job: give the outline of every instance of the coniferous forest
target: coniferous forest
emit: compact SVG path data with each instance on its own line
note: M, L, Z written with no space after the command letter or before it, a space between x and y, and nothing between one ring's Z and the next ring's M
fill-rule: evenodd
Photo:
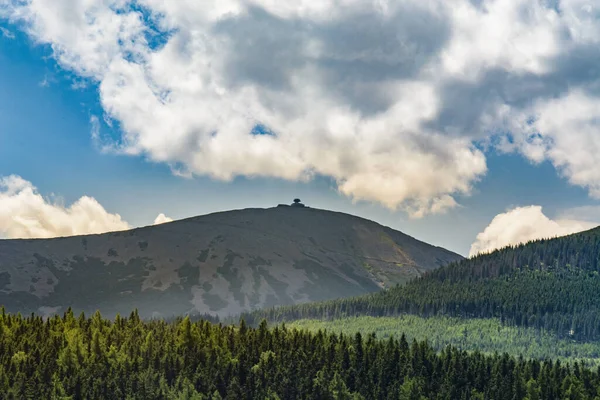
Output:
M600 400L600 0L0 0L0 400Z
M104 319L99 312L89 317L68 312L47 319L34 315L27 317L2 312L0 316L0 393L3 399L381 399L529 399L600 399L600 369L592 368L593 362L564 362L572 348L564 340L580 342L593 341L600 337L600 265L596 259L599 237L596 230L581 234L508 248L443 267L400 287L361 297L259 311L242 316L240 323L224 325L208 318L143 321L135 310L128 318ZM479 343L489 343L479 349L467 346L468 333L465 327L464 341L449 340L441 347L448 336L438 335L435 343L405 339L401 325L383 341L373 333L352 331L361 320L342 331L302 330L276 324L268 329L266 320L277 322L310 318L325 321L351 316L395 316L414 313L421 317L464 319L495 318L499 324L531 330L530 337L536 337L535 330L549 332L555 343L565 346L563 360L490 351L494 338L479 338ZM581 359L592 356L588 347L580 347ZM481 331L482 322L471 326ZM416 321L431 326L432 321Z
M327 320L305 319L290 321L286 326L313 331L324 330L336 333L354 334L358 331L364 335L375 333L378 339L387 339L392 336L397 338L404 334L409 341L415 339L419 341L426 340L435 350L440 351L450 345L462 350L477 351L486 354L505 353L530 359L544 360L549 359L572 363L576 361L583 365L594 369L600 366L600 341L578 341L566 338L560 338L551 332L536 329L511 326L504 324L498 319L467 318L447 317L443 316L425 317L409 314L395 316L385 317L359 316Z
M507 399L600 399L600 369L590 367L595 363L574 361L568 354L574 349L564 340L583 343L600 338L600 265L597 260L599 236L596 230L582 234L505 249L446 266L415 280L404 286L361 297L259 311L242 316L240 322L225 325L208 318L143 321L135 310L128 318L104 319L99 312L90 317L75 314L70 309L61 316L46 318L34 315L27 317L2 312L0 316L0 395L2 399L365 399ZM326 321L351 316L396 316L405 314L437 318L434 322L476 320L482 321L463 327L464 339L459 341L440 334L435 343L406 339L401 324L381 318L382 323L397 324L397 332L386 331L387 338L380 340L371 332L352 330L362 324L361 319L340 332L319 330L301 330L276 324L268 328L266 321L280 322L305 318ZM540 353L522 356L489 350L498 342L492 337L483 339L485 322L483 318L492 318L501 325L527 329L525 335L563 346L562 360L540 357ZM470 328L479 330L481 349L466 346ZM594 347L584 346L577 348L579 359L594 358ZM413 324L431 325L432 321L414 319ZM368 324L377 325L377 317Z
M435 316L445 316L463 318L498 318L505 325L550 331L559 337L587 341L600 339L600 241L600 228L582 233L549 240L541 240L496 251L442 267L414 280L406 285L365 296L318 303L261 310L244 316L249 323L256 324L263 318L272 321L280 321L304 319L334 319L352 316L391 316L405 314L413 314L426 317Z
M250 328L243 321L237 326L219 325L203 320L192 323L188 317L174 321L142 321L135 311L127 318L118 317L113 321L103 319L98 312L90 318L70 312L45 320L37 316L24 317L2 313L0 317L0 392L4 399L335 399L489 399L502 400L599 399L600 374L578 364L564 365L559 362L517 359L506 354L487 356L477 352L468 353L449 346L437 353L425 342L409 342L402 336L398 339L378 340L372 335L348 335L319 332L313 333L279 326L269 329L264 321L256 328Z

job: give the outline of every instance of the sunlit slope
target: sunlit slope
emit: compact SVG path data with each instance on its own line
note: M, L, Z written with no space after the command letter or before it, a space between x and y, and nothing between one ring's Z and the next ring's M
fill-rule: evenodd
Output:
M427 317L406 314L397 316L382 317L360 316L329 320L298 320L287 323L286 327L314 331L325 330L329 332L351 335L360 332L364 337L374 332L379 339L386 339L392 337L399 338L404 334L410 343L413 339L420 341L425 340L437 351L441 351L450 345L467 351L477 351L488 354L501 354L506 353L531 359L545 360L549 359L572 363L576 361L595 368L600 366L600 345L599 341L580 342L567 338L559 338L555 333L531 328L508 326L496 318L463 318L439 316Z
M278 207L267 209L249 209L217 213L161 225L121 232L46 240L0 240L0 301L9 311L26 313L33 311L47 313L64 311L68 307L89 312L99 309L105 314L126 313L137 307L142 316L169 316L188 312L228 315L251 309L360 295L402 282L462 257L441 248L432 246L368 220L345 214L309 208Z
M250 321L265 317L271 320L326 319L365 315L374 316L391 316L406 313L424 316L447 316L463 318L498 318L504 325L537 328L552 331L560 337L583 340L595 340L600 338L600 229L594 229L589 231L554 239L538 241L504 249L452 264L428 273L404 286L374 294L355 298L270 310L249 316Z

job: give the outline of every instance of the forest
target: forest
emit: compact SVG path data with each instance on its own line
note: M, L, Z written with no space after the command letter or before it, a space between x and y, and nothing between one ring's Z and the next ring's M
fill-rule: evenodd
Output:
M484 355L478 352L468 352L449 346L437 353L426 341L408 341L405 337L377 340L374 334L363 335L359 332L351 335L300 330L281 326L269 328L264 320L256 328L248 327L243 320L237 325L222 325L203 320L192 322L189 317L170 322L141 320L135 310L129 317L106 320L97 312L92 317L76 316L69 310L63 315L45 319L35 315L26 317L1 312L0 317L0 393L3 399L395 399L419 400L428 399L489 399L502 400L599 399L600 379L599 371L586 368L579 363L565 364L558 361L527 360L503 354Z
M595 230L572 236L511 247L442 267L402 286L360 297L255 311L225 324L214 318L185 316L169 320L142 320L135 309L128 317L103 318L100 313L76 316L71 309L61 315L48 318L0 312L0 399L399 399L422 400L490 399L499 400L600 399L600 368L598 362L600 331L600 267L598 260L600 236Z
M422 317L416 315L407 314L398 316L384 317L359 316L328 320L315 320L307 319L292 321L286 324L289 327L314 331L325 330L336 333L352 334L359 332L364 335L375 333L378 339L387 339L392 336L397 338L404 334L409 341L415 339L419 341L426 340L431 347L439 352L449 345L459 349L469 351L478 351L486 354L505 353L530 359L544 360L548 359L572 362L577 361L583 365L593 368L600 366L600 342L594 341L582 342L567 338L559 338L554 333L531 328L509 326L494 318L484 319L480 318L470 319L444 316Z
M542 240L507 248L452 264L433 271L402 286L364 296L310 304L268 309L247 314L242 317L251 324L255 324L264 318L270 321L288 321L302 319L315 319L328 320L353 316L392 316L411 314L427 317L432 316L445 316L463 318L499 318L503 324L510 326L527 327L554 332L558 337L587 341L600 339L600 266L600 230L596 230L549 240Z

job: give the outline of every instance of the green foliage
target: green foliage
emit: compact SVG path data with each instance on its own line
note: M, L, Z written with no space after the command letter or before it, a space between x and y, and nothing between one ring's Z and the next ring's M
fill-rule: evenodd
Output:
M429 317L439 315L464 318L499 318L505 325L551 331L560 337L585 341L594 341L600 338L600 242L600 228L591 231L556 239L538 241L497 251L452 264L426 274L404 286L360 297L258 311L244 316L250 324L264 318L270 321L285 321L303 319L333 319L360 315L379 316L395 316L405 314L411 314Z
M395 317L377 317L363 316L329 320L299 320L288 323L287 327L313 331L326 330L350 335L359 332L364 335L374 332L378 338L385 339L393 336L398 337L403 334L410 340L427 340L432 347L439 351L449 345L468 351L478 351L488 354L507 352L516 356L520 355L529 359L555 359L572 362L577 361L589 367L600 367L600 342L579 343L571 339L560 339L557 335L532 328L522 328L503 325L499 319L467 319L437 316L427 318L411 315L402 315Z
M135 311L128 317L109 321L96 314L92 318L76 317L70 312L45 320L37 316L24 317L1 313L0 321L0 399L166 399L170 400L229 399L300 399L347 400L394 399L421 400L487 399L506 400L594 399L600 388L600 375L578 363L570 364L511 358L506 354L485 355L477 351L468 352L449 346L438 352L426 342L408 342L404 336L378 341L374 335L313 332L277 326L271 330L263 322L256 330L242 323L238 326L216 325L204 320L193 322L188 318L171 321L142 321Z

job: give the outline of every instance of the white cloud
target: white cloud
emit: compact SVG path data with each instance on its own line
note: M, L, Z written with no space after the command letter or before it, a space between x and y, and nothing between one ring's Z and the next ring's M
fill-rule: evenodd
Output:
M169 217L167 217L164 213L160 213L155 219L153 225L157 225L166 223L174 221L173 220L173 219Z
M541 0L431 0L336 0L283 2L274 0L136 1L146 12L144 16L126 0L2 0L4 17L24 27L37 42L50 44L60 65L99 83L100 101L108 117L119 121L123 137L116 143L102 143L102 148L166 163L182 174L208 175L225 181L239 175L305 180L319 174L334 178L341 193L357 200L375 201L392 208L400 207L416 218L457 206L456 195L469 195L472 185L486 172L485 156L475 145L498 136L504 150L519 151L535 162L550 160L571 183L589 188L591 195L600 196L597 122L600 118L600 73L595 66L600 62L598 6L586 0L563 0L556 6ZM250 135L255 124L265 125L274 135Z
M474 7L472 2L464 1L454 1L455 6L451 8L451 18L455 27L452 39L442 53L443 65L447 73L474 81L480 73L484 73L491 68L502 68L518 74L530 72L539 74L549 72L550 66L545 60L559 54L560 21L555 9L542 7L539 1L504 0L482 1L481 8Z
M545 99L535 104L528 115L535 115L535 119L531 124L522 123L520 128L514 129L516 140L516 147L527 157L533 161L538 162L549 159L553 164L572 184L588 188L590 195L595 198L600 198L600 135L600 98L586 93L583 89L572 89L562 97L551 99ZM520 115L521 122L526 115Z
M17 176L11 176L0 178L0 236L6 238L44 238L99 233L130 229L129 224L121 219L120 215L108 213L94 198L84 196L69 206L64 206L43 197L31 183Z
M478 234L476 240L472 245L470 251L470 256L472 256L508 246L527 242L532 240L566 235L582 231L596 227L598 223L580 220L566 219L562 217L555 220L548 218L542 211L542 206L528 206L526 207L519 207L498 215L494 218L484 231Z
M15 39L15 35L10 31L7 29L3 27L0 27L0 35L5 38L8 39Z

